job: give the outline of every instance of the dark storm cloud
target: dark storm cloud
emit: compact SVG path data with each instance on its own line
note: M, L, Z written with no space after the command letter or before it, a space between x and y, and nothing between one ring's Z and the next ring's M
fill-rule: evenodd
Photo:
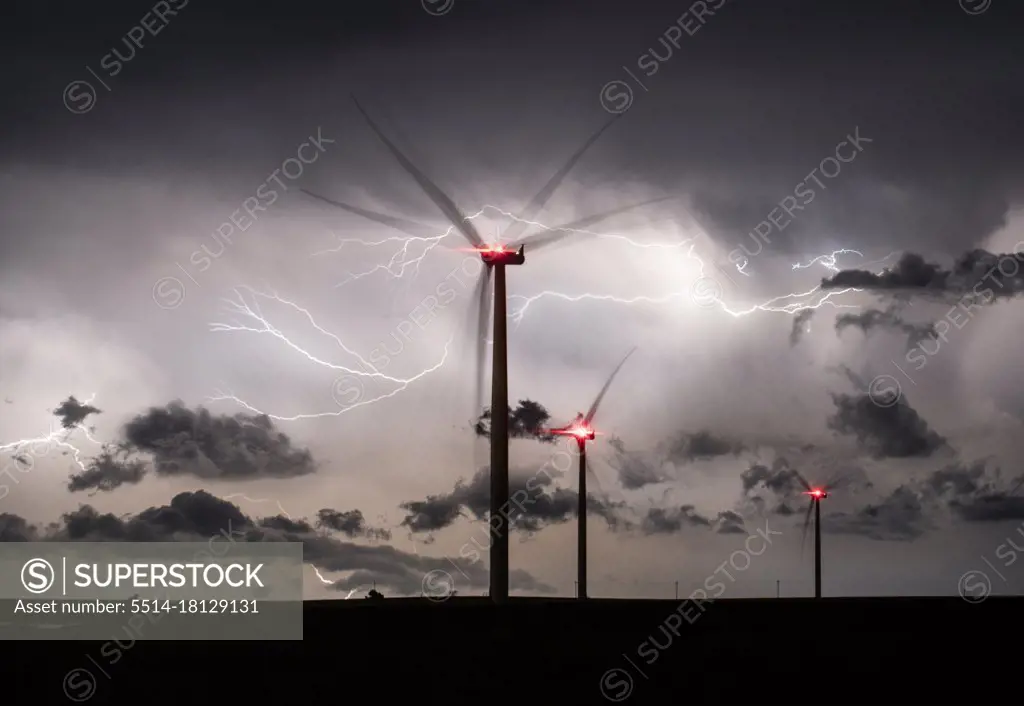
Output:
M804 491L798 472L793 469L789 468L785 459L780 458L775 460L771 467L760 464L755 464L741 473L741 481L744 496L749 496L756 490L761 487L782 498L791 498L798 495Z
M915 253L907 252L902 255L895 265L878 273L860 269L843 270L828 278L822 278L822 289L856 288L860 289L901 291L906 290L919 290L941 292L946 290L949 273L936 264L927 263L923 257Z
M828 420L828 427L838 433L854 436L875 458L896 458L929 457L941 449L948 448L946 439L930 428L926 421L912 408L904 395L900 395L895 401L885 400L883 405L869 394L858 394L854 395L833 393L832 398L837 411Z
M937 470L926 479L923 484L926 489L939 496L952 497L956 498L974 495L992 490L991 479L985 459L967 465L956 463Z
M646 535L678 533L690 528L701 528L715 531L720 534L747 534L742 517L738 513L731 511L719 512L713 519L699 514L693 505L684 505L679 507L669 508L650 508L640 523L640 528Z
M550 443L555 440L555 436L544 433L550 419L550 415L546 408L539 403L527 399L520 400L514 409L510 406L508 412L508 430L510 438L534 439ZM489 438L491 412L489 408L475 421L474 430L479 437Z
M105 448L100 455L87 461L85 470L72 475L69 479L67 489L71 492L78 492L87 490L102 491L111 491L125 484L132 485L138 484L148 473L149 467L146 462L140 459L129 459L123 449Z
M1006 490L999 468L990 469L984 459L970 464L952 464L934 472L922 484L925 490L947 503L950 510L963 521L982 523L1024 519L1024 499L1017 494L1023 477L1016 479L1010 488Z
M215 415L201 407L193 410L176 401L162 407L154 407L125 424L123 447L128 450L152 455L154 468L158 475L168 476L191 475L206 479L248 479L265 477L288 478L312 473L317 469L309 450L295 448L288 436L278 431L268 416L243 414Z
M101 410L91 405L79 402L74 396L70 396L64 401L53 411L54 415L60 418L62 427L66 429L70 429L77 426L83 422L89 415L101 413Z
M1020 71L1011 30L1020 11L1010 2L999 8L1000 20L967 17L953 4L856 2L780 3L727 3L694 38L684 37L667 64L654 66L650 96L635 85L636 100L657 101L657 110L630 110L602 156L607 173L641 174L653 184L688 184L698 209L712 218L716 240L731 246L755 228L781 215L767 248L817 250L823 237L883 246L930 242L956 253L975 244L1004 222L1007 202L1021 186ZM324 82L322 49L352 62L400 108L447 125L422 132L443 143L454 136L471 145L499 142L491 159L515 167L544 155L535 128L502 108L502 98L526 76L545 75L532 107L553 136L569 132L599 111L598 89L610 79L630 79L616 67L628 58L674 49L658 42L657 26L669 27L681 15L678 4L639 0L625 13L620 3L595 0L587 5L588 27L582 34L571 2L468 3L439 26L415 2L352 10L345 23L307 23L313 12L250 8L246 35L227 53L221 40L232 24L218 11L189 6L190 17L161 33L162 54L148 54L133 61L114 97L151 87L157 128L176 149L166 150L168 142L137 139L129 146L165 150L174 161L208 153L227 164L234 155L214 143L217 130L194 131L180 111L198 108L174 97L190 94L174 84L198 74L192 66L216 66L220 72L202 74L211 91L234 84L266 47L294 45L297 65L274 67L263 90L234 90L236 112L218 116L203 102L206 123L244 120L280 126L282 113L343 112L304 80L303 66L321 67L315 83ZM52 103L60 89L43 68L20 77L17 128L3 137L28 155L41 146L24 138L45 135L54 161L78 141L84 153L108 147L67 127ZM13 42L25 42L25 32L54 32L61 38L27 43L33 47L76 45L95 53L81 15L64 15L59 23L43 14L27 22L11 23ZM419 66L418 58L436 46L454 47L453 69L440 78ZM99 132L128 134L125 115L99 109L89 115ZM529 52L498 52L486 62L472 61L496 41L514 42L526 32L533 38ZM467 100L467 109L453 116L442 107L454 97ZM387 52L368 53L364 34L383 40ZM389 84L386 79L404 75L416 91ZM589 59L596 54L621 57L607 64ZM572 99L552 109L559 95Z
M608 459L608 463L617 471L620 484L625 490L634 490L649 485L659 484L668 480L661 472L654 462L639 453L627 449L624 443L621 439L613 437L609 441L609 445L613 450L613 455Z
M346 542L314 532L308 521L278 516L257 520L247 516L235 505L202 491L177 494L168 506L152 507L137 514L122 517L101 513L86 504L62 516L60 521L43 528L35 527L16 515L0 514L0 541L129 541L158 542L219 540L233 542L299 542L303 544L305 562L325 571L355 573L331 585L333 590L348 591L375 583L401 594L414 595L421 592L425 575L432 571L452 571L452 560L459 568L459 581L466 580L469 588L485 588L488 584L488 574L478 563L420 556L400 551L390 546L364 546ZM527 590L552 591L525 571L516 570L511 578L513 587Z
M107 445L100 455L87 461L85 470L71 476L67 486L69 491L111 491L121 486L139 484L153 468L159 476L192 475L207 479L244 479L300 476L315 472L315 465L309 450L294 448L288 436L276 431L269 417L241 414L229 415L213 415L204 409L190 410L179 402L173 402L161 408L152 408L128 422L122 432L124 439L116 446ZM151 459L138 458L138 454L148 455Z
M382 540L391 540L391 532L383 528L368 527L363 514L361 510L354 510L342 512L324 508L317 513L317 526L341 533L351 538L360 537Z
M666 455L669 461L679 464L700 460L707 460L723 456L740 454L744 449L743 444L736 440L717 435L707 430L702 430L695 432L681 432L666 445Z
M822 288L827 289L846 288L851 287L864 290L934 297L958 294L962 303L990 303L1000 298L1012 298L1024 292L1024 240L1010 253L996 254L980 249L974 249L960 256L949 270L927 261L916 253L905 253L894 267L878 273L861 270L843 270L830 277L822 280Z
M916 538L932 527L926 513L932 509L911 486L902 486L880 500L869 502L852 512L831 512L830 503L842 498L855 496L873 487L861 468L847 468L822 484L830 491L830 498L822 501L822 530L831 533L857 535L876 540L908 540ZM756 464L740 475L744 496L753 500L755 506L761 510L786 517L804 517L812 500L805 495L799 472L789 467L785 459L777 459L772 467ZM755 494L760 487L772 494L767 498Z
M514 529L526 532L535 532L550 524L562 524L576 517L579 494L570 489L552 487L553 477L544 471L530 475L530 471L520 469L510 473L510 493L509 518ZM399 506L408 513L401 524L414 532L431 532L450 526L467 509L476 520L482 520L488 516L490 507L490 470L485 467L476 473L470 482L458 481L451 493L429 496L424 500L404 502ZM623 503L598 498L588 492L587 505L588 513L602 517L612 529L617 529L624 520L616 512L624 507Z
M892 306L884 310L871 308L858 313L845 313L838 316L835 321L835 330L839 335L845 329L851 326L858 327L866 336L876 329L893 330L907 334L908 349L913 347L922 339L926 337L935 338L937 334L934 323L928 323L916 324L908 322L901 316L896 306Z
M23 518L17 515L6 513L0 513L0 542L13 542L20 541L24 542L37 541L38 533L35 527L31 525Z
M901 486L877 503L870 503L852 513L841 512L823 513L822 522L822 532L857 535L879 541L912 540L920 536L934 526L927 516L928 509L917 492L906 486Z
M1012 520L1024 520L1024 498L1017 496L1011 496L1003 492L996 492L991 494L977 497L967 502L957 500L950 503L951 509L958 514L961 519L970 522L992 522Z

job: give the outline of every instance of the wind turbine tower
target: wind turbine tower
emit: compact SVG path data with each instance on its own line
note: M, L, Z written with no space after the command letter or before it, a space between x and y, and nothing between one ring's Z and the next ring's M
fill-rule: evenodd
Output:
M565 427L550 430L551 434L571 437L576 440L579 460L578 481L578 491L577 584L577 599L582 600L588 598L587 581L587 475L586 443L595 439L597 432L593 429L592 423L601 402L618 372L636 349L630 350L613 371L586 414L580 413L575 420Z
M548 228L525 238L519 237L543 208L584 152L622 115L614 116L589 138L546 183L501 235L502 243L486 244L472 222L446 193L411 161L381 130L358 101L352 97L356 107L376 135L455 229L480 256L485 266L477 285L479 324L477 354L477 415L482 407L482 372L487 340L488 318L491 312L487 299L493 274L494 297L493 302L494 327L493 336L491 410L508 410L506 267L525 264L525 246L529 244L532 250L552 244L589 226L638 207L668 200L674 197L660 197L594 214L563 225ZM491 517L504 516L509 508L508 447L508 419L505 413L494 413L492 418L490 439ZM507 602L509 590L509 534L506 516L504 524L492 531L490 551L490 597L495 603ZM408 219L381 213L324 197L302 189L309 196L416 238L437 237L436 229Z

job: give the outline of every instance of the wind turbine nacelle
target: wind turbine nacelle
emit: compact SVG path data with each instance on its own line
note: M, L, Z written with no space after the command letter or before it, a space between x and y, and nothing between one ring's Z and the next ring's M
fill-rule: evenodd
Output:
M523 245L516 251L497 247L481 250L481 257L484 263L490 265L523 265L525 262L525 245Z

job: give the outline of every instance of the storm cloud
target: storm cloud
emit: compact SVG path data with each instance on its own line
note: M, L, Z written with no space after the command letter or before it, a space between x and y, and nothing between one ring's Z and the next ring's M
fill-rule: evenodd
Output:
M927 423L909 403L904 395L900 394L894 399L879 400L870 394L857 394L833 393L832 398L837 411L827 420L829 428L839 433L854 436L875 458L896 458L929 457L947 446L947 440L930 428Z
M278 516L255 519L244 514L238 506L203 491L178 493L167 506L152 507L133 515L121 516L100 512L87 504L62 515L58 521L42 528L33 525L17 515L0 514L0 541L172 542L204 542L213 539L232 542L302 542L305 562L323 571L350 574L330 584L333 591L348 591L376 584L402 595L418 595L422 590L424 578L430 571L451 570L453 560L460 571L458 582L465 580L471 590L488 586L488 573L479 564L458 559L422 557L387 546L367 546L343 541L315 532L307 521ZM513 588L531 591L548 591L552 589L521 569L512 572L511 581Z
M575 490L554 486L553 481L562 473L546 466L538 472L520 468L510 471L510 490L509 521L514 529L525 532L536 532L548 525L565 523L576 517L579 496ZM476 520L483 520L490 514L490 470L486 467L479 470L468 483L462 480L458 481L451 492L430 496L423 500L403 502L400 507L408 513L401 524L414 532L433 532L451 525L466 511ZM619 502L598 498L588 492L587 503L588 513L602 517L613 530L624 520L616 513L623 505Z

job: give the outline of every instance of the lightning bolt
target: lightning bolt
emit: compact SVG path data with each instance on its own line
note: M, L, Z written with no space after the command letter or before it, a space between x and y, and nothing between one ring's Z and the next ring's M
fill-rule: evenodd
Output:
M236 493L225 496L223 499L228 500L235 498L240 498L252 503L261 504L259 503L274 502L281 514L289 520L293 520L292 516L287 512L283 506L278 500L271 498L251 498L242 493ZM333 585L334 582L327 579L323 576L315 565L309 564L320 581L326 585ZM354 590L346 596L347 600L354 592Z
M793 292L777 296L744 309L733 309L718 297L714 298L714 304L724 312L735 318L746 316L758 312L768 312L792 314L807 309L817 309L826 305L838 308L857 308L853 305L837 303L833 299L852 291L861 291L855 288L825 291L819 285L804 292ZM521 302L510 314L515 324L520 324L530 305L540 299L547 297L557 298L570 302L577 302L587 300L612 302L627 305L640 303L651 304L664 304L674 300L693 298L692 288L659 296L647 296L621 297L609 295L587 293L578 295L570 295L556 291L547 290L531 296L509 295L509 300ZM705 278L705 264L701 258L694 253L695 244L686 253L688 257L698 263L699 273L698 281ZM738 266L741 273L748 275Z
M283 516L290 520L294 519L283 506L280 501L274 498L252 498L243 493L234 493L229 495L224 496L223 500L230 500L235 498L239 498L251 503L257 504L273 502ZM323 585L334 585L335 582L324 577L318 568L314 564L309 564L317 577ZM344 599L345 601L349 599L364 586L360 585L348 592Z
M848 249L838 249L827 255L821 255L806 263L795 263L791 266L793 270L809 268L817 263L821 264L832 273L838 273L840 269L837 264L837 256L844 254L854 254L864 257L863 253L856 250ZM900 254L900 251L893 251L881 259L862 264L863 268L884 263L888 261L893 257Z
M376 265L368 270L349 274L347 279L334 286L341 287L357 280L382 272L395 279L402 278L409 272L413 279L419 272L419 267L431 251L435 250L441 241L456 233L455 227L451 226L444 233L434 236L395 236L373 240L354 238L338 238L338 246L313 253L314 257L329 254L339 253L348 245L360 245L366 247L374 247L397 244L397 249L391 254L386 263ZM522 219L507 211L496 206L488 204L475 213L466 216L466 220L473 220L489 215L499 215L549 232L556 231L568 232L601 238L623 241L636 248L678 248L692 242L692 238L681 241L666 243L643 243L618 234L601 233L583 229L567 228L554 228L539 222Z
M444 234L428 237L395 236L374 241L348 238L338 238L339 243L337 247L313 253L313 257L341 252L346 244L357 244L369 247L374 247L392 243L401 243L400 247L394 252L385 264L379 264L368 270L356 273L350 273L347 279L334 286L338 288L357 280L367 277L379 272L384 272L393 278L402 278L410 269L414 278L419 271L419 266L430 252L443 240L454 232L454 227L450 227ZM423 247L418 256L409 256L414 243L422 243Z
M792 270L802 269L806 269L817 263L820 263L831 272L835 273L839 272L839 268L836 263L837 257L843 254L855 254L863 257L863 253L850 249L839 249L827 255L821 255L804 264L796 263L792 265Z
M382 271L395 278L402 278L407 272L418 273L421 263L438 244L457 230L452 226L440 235L427 237L397 236L374 240L352 238L340 240L338 247L317 253L315 255L338 252L347 244L358 244L370 247L397 243L401 246L393 253L386 264L378 265L366 271L350 275L348 279L337 287ZM807 309L817 309L826 305L838 308L856 308L855 306L838 303L835 299L851 291L861 291L853 288L823 292L819 286L804 292L793 292L778 296L744 309L734 309L718 299L715 303L725 313L736 318L759 312L768 312L792 314ZM555 298L572 303L586 300L610 302L624 305L645 304L659 305L682 299L693 298L690 290L672 292L661 296L641 295L629 297L590 293L571 295L559 291L547 290L531 296L509 295L509 302L517 302L510 313L513 323L518 327L532 303L544 298ZM563 231L588 236L622 241L631 247L646 249L678 249L690 245L687 256L699 264L701 278L705 278L705 264L694 252L693 237L666 243L653 243L641 242L622 235L597 232L583 229L550 227L543 223L520 218L514 214L497 206L487 204L476 213L466 216L469 221L491 213L546 231ZM837 258L845 254L853 254L864 257L860 251L843 248L828 254L818 256L806 263L793 263L792 270L805 269L819 263L833 273L838 272ZM746 269L749 263L748 259L735 267L740 274L750 277ZM422 250L414 257L409 256L414 242L423 244ZM899 252L895 252L865 266L884 262Z
M66 453L71 453L74 463L84 472L86 468L81 458L82 450L69 441L75 431L81 431L87 440L101 447L101 442L94 438L88 428L82 423L76 424L70 428L65 428L55 422L51 421L49 426L50 430L46 435L32 438L21 439L0 445L0 452L8 452L16 462L23 464L25 457L22 451L26 446L35 447L41 444L53 444L58 447L66 449ZM95 399L95 393L82 403L90 406Z
M342 405L340 409L328 412L308 413L287 416L272 414L258 408L229 392L215 390L213 396L207 398L208 402L231 401L255 414L264 415L279 421L293 421L312 418L335 417L350 411L397 395L418 380L442 367L446 361L454 335L446 342L443 354L439 362L408 378L391 376L379 371L374 365L346 345L339 336L322 327L307 309L272 292L260 292L249 287L236 288L237 299L225 299L228 311L249 322L210 323L210 330L214 332L241 332L267 335L275 338L313 364L352 377L358 384L358 389L349 390L358 394L351 404ZM331 340L347 355L355 359L361 367L354 367L325 360L315 355L293 341L276 327L262 314L259 304L259 299L268 299L288 307L302 316L315 331ZM391 391L365 397L365 382L370 380L386 382L396 386ZM243 292L251 294L252 304L247 301Z

